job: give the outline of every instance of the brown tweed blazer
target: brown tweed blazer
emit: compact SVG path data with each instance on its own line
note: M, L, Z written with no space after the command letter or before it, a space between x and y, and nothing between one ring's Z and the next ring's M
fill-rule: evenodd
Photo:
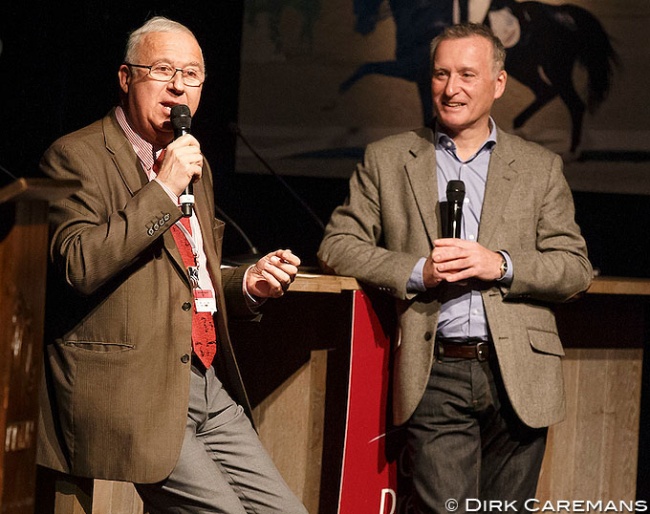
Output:
M100 121L56 141L45 153L40 167L51 178L81 180L82 188L70 198L54 203L51 210L51 267L49 275L44 362L38 464L75 475L145 483L163 480L172 471L179 454L185 428L189 392L191 340L191 309L187 310L187 302L192 302L190 283L169 227L180 218L180 211L157 183L148 181L132 148L112 112ZM217 326L220 343L216 360L221 379L235 400L249 409L227 330L226 308L231 316L252 317L242 293L243 268L220 270L220 255L224 224L215 218L211 171L206 163L202 180L195 184L196 211L202 230L209 268L218 298Z
M509 289L495 283L481 291L487 318L507 393L520 419L531 427L547 426L562 419L565 411L561 358L564 353L559 337L551 304L568 300L589 287L592 274L585 243L574 220L574 207L571 192L565 180L560 157L541 147L499 130L496 145L490 161L478 242L492 250L506 250L513 259L514 279ZM436 288L417 295L407 293L406 284L417 261L431 252L434 240L442 235L432 130L424 128L393 136L369 145L364 159L351 178L349 197L332 215L319 250L319 257L326 268L338 274L352 276L395 297L400 327L394 350L393 417L399 425L409 419L422 397L434 358L434 344L440 306L439 293Z

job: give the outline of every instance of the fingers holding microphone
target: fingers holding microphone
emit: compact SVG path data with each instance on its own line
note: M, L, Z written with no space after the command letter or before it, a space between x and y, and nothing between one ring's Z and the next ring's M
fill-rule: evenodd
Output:
M163 183L178 196L182 194L190 183L195 182L201 178L203 167L203 157L198 140L190 134L185 134L168 145L165 151L164 158L160 166L157 177Z

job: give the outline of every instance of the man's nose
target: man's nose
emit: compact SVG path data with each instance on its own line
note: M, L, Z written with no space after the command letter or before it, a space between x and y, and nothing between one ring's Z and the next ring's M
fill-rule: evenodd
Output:
M453 96L455 93L457 86L457 79L454 75L449 75L446 82L445 87L445 93L449 96Z
M182 70L181 70L176 69L174 76L172 78L169 82L169 83L173 88L174 90L178 91L183 92L185 87L183 80Z

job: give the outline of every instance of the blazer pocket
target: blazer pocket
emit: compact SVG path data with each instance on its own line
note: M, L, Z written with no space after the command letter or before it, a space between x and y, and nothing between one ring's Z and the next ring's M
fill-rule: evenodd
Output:
M85 351L100 353L109 353L127 351L134 349L134 345L127 343L100 342L88 341L79 341L77 340L73 341L69 340L64 342L64 345L69 348L73 348Z
M528 328L528 332L529 342L534 351L541 353L560 356L564 356L565 354L561 341L557 333L532 328Z

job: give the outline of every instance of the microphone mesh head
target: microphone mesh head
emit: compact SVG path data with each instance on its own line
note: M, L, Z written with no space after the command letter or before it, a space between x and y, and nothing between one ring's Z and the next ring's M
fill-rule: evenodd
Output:
M448 201L455 201L462 202L464 198L465 194L465 183L461 180L450 180L447 185L446 193Z
M174 105L171 109L170 119L172 126L175 131L183 130L184 131L188 131L191 127L191 113L189 107L186 105Z

